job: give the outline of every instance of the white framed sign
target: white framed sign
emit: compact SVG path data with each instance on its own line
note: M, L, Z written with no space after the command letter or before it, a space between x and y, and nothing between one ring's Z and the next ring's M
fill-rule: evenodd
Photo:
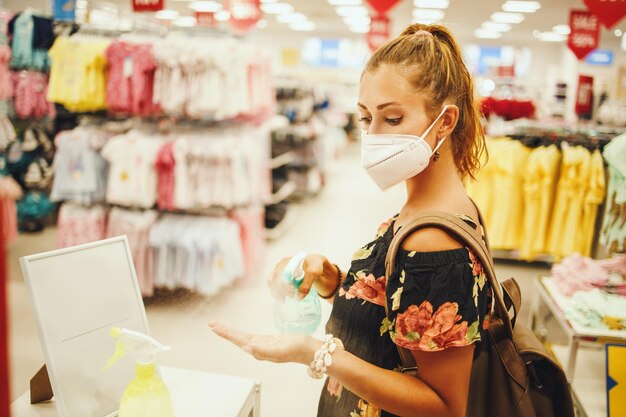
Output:
M134 376L134 358L127 356L106 371L104 367L113 352L115 341L109 334L111 327L122 327L149 334L148 324L127 238L123 236L78 246L20 258L23 274L30 293L38 327L40 340L60 417L101 417L116 415L124 389Z

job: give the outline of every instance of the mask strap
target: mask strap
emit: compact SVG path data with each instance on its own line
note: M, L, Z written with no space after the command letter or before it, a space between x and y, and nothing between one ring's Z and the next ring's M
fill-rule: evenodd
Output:
M445 105L441 112L433 122L427 129L422 136L422 139L425 140L425 139L429 133L432 128L445 112L449 106L450 105ZM435 153L443 143L445 141L446 137L444 137L438 142L432 153Z

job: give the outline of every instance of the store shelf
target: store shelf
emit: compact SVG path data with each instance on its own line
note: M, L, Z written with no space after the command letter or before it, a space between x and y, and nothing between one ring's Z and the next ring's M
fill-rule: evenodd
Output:
M271 241L276 240L280 238L295 224L297 218L296 207L290 207L286 214L284 218L278 225L271 229L266 229L266 239Z
M294 151L291 151L284 153L270 160L270 168L273 170L288 164L292 162L296 159L296 155Z
M275 193L270 197L266 204L270 205L273 204L277 204L285 200L290 196L296 191L296 184L292 181L288 181Z
M508 250L492 249L491 251L493 259L500 260L509 260L529 262L539 262L551 264L555 262L554 256L546 254L540 254L535 256L532 260L528 260L522 259L518 250Z
M578 417L606 417L607 409L606 397L605 364L606 357L604 349L579 349L577 358L576 375L571 385L574 402L579 412ZM564 367L567 362L569 351L568 347L563 345L552 345L551 349L557 359Z

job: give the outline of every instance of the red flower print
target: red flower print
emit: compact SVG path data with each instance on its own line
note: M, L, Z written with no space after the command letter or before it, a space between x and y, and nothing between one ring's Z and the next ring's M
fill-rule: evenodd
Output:
M330 395L333 396L337 397L339 399L341 396L341 392L342 394L343 387L337 380L333 378L329 378L327 386L327 390Z
M415 350L438 351L451 346L464 346L468 344L466 337L468 330L468 326L466 321L459 323L462 317L458 314L458 303L445 302L433 315L433 305L425 300L419 307L412 304L404 313L397 315L394 339L395 343L405 348Z
M473 252L473 251L468 248L469 258L470 256L470 263L472 267L472 272L473 276L480 276L484 273L482 264L478 259Z
M384 306L386 302L386 280L384 276L380 277L376 279L372 273L367 275L362 271L356 274L356 280L352 286L351 286L346 294L346 300L355 297L368 301L381 306ZM348 297L349 294L353 297Z

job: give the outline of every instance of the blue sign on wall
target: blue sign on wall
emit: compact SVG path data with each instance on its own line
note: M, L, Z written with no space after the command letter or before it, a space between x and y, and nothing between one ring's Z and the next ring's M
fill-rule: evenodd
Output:
M613 64L614 55L612 51L608 50L600 50L596 49L590 53L586 56L585 61L590 64L597 65L605 65L607 66Z
M52 0L53 6L53 16L55 20L66 21L75 21L76 4L76 0Z

